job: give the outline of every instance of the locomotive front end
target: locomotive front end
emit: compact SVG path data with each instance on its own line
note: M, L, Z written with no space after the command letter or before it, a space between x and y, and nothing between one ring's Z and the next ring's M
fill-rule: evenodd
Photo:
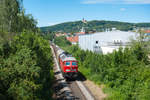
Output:
M71 61L67 61L63 62L66 63L64 65L64 69L65 77L69 78L73 78L77 77L78 73L78 65L76 60L73 61L69 60Z

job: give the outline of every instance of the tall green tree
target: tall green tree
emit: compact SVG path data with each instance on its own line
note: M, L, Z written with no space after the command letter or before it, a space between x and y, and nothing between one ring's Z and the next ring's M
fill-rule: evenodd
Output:
M25 10L23 8L23 3L22 5L23 0L1 0L0 3L0 8L1 6L0 11L0 31L5 32L3 31L10 32L15 32L15 33L24 31L25 30L36 32L37 30L36 24L37 24L36 20L33 18L31 14L25 14Z
M18 19L18 15L21 11L21 6L22 0L1 0L1 4L0 4L2 8L0 10L2 19L1 17L1 22L2 20L1 26L2 30L10 32L14 32L17 28Z

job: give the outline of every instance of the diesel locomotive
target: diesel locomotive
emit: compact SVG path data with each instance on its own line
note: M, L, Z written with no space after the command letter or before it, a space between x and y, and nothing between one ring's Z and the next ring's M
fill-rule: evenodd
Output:
M64 77L67 78L76 78L78 75L78 63L76 59L74 58L76 57L74 57L70 54L66 52L62 49L57 46L58 45L53 45L57 58L58 62L59 62L60 68L62 72Z

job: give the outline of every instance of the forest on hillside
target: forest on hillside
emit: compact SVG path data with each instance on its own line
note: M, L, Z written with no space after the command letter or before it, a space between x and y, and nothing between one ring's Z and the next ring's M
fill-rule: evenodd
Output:
M51 26L44 27L40 27L41 31L44 32L61 32L72 33L79 32L84 25L86 31L88 32L90 31L97 32L106 31L108 29L112 30L110 29L115 28L119 30L126 31L133 30L135 28L140 28L144 27L145 28L150 27L150 23L132 23L124 22L112 21L96 20L92 20L94 21L89 21L86 23L84 23L81 21L67 22Z
M49 41L40 36L39 31L39 30L36 26L37 22L36 21L32 16L31 14L26 14L22 4L23 0L0 0L0 99L3 100L51 100L52 98L52 91L53 73L52 69L53 63L52 57L51 50L49 46Z

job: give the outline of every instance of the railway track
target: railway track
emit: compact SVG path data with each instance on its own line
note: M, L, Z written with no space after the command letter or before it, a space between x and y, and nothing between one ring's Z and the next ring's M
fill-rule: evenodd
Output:
M54 46L50 46L52 50L55 64L54 70L56 81L56 83L54 87L56 94L56 96L57 100L95 100L94 98L88 90L84 85L82 82L84 79L81 74L80 76L79 74L79 78L78 76L77 80L66 80L63 76L60 69L59 65L56 58L55 51L53 47Z
M75 81L67 81L67 83L72 92L73 95L75 100L86 100L86 98L80 89Z

